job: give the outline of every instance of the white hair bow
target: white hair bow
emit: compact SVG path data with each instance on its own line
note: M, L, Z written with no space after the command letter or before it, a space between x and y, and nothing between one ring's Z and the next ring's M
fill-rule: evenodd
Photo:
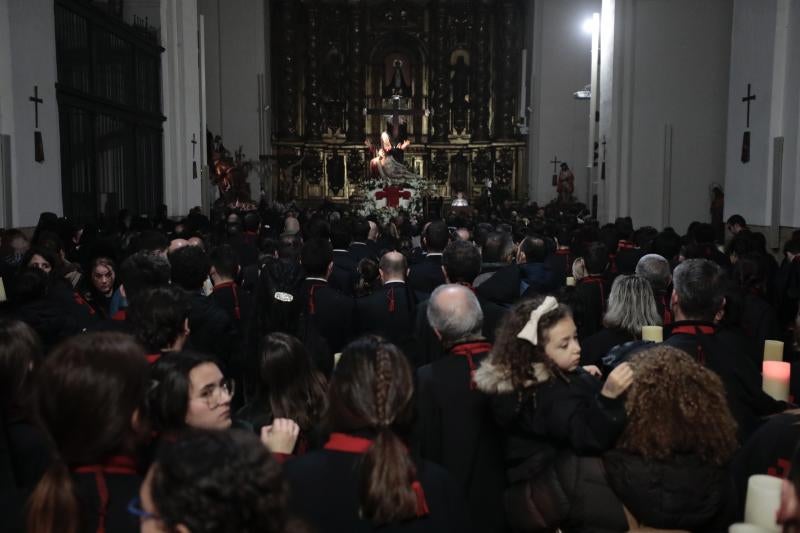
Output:
M534 346L538 345L538 323L542 316L558 308L558 301L553 296L547 296L541 304L535 309L531 313L528 321L521 331L517 334L517 338L528 341Z

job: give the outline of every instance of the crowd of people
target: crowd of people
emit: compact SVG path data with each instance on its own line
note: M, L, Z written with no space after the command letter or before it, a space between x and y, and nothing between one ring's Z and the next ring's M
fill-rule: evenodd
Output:
M481 532L538 531L603 532L638 530L724 531L743 516L747 477L761 472L786 478L780 517L788 531L800 522L795 449L800 437L800 415L791 400L800 396L800 366L792 374L790 402L777 400L762 391L761 354L766 339L785 340L784 361L799 362L800 233L784 243L780 263L768 250L765 238L737 215L728 219L729 241L724 247L711 224L693 223L684 236L669 228L636 227L628 217L600 226L576 206L518 207L507 202L487 212L463 210L427 219L404 213L387 220L360 217L339 206L265 206L255 211L218 213L211 221L195 209L182 220L121 214L113 224L76 224L45 212L32 235L10 228L0 235L0 379L0 504L5 532L337 532L348 531ZM644 326L663 325L664 342L642 341Z

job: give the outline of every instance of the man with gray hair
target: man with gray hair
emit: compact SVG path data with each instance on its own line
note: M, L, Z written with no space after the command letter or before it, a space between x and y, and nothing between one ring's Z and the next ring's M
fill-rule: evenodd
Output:
M656 254L647 254L640 258L637 264L635 271L636 275L646 279L652 288L659 314L662 318L663 325L668 325L672 323L673 317L670 302L670 288L672 281L672 274L669 262L663 256Z
M494 423L489 403L490 399L474 387L473 375L475 370L491 350L491 346L481 335L483 316L480 304L472 290L458 283L438 286L431 295L426 313L433 331L445 349L445 356L417 370L417 407L416 445L420 456L439 464L449 471L465 492L476 531L499 532L504 530L503 502L504 472L502 461L501 432Z
M782 411L787 407L786 403L775 400L762 391L760 369L752 363L749 355L744 352L738 338L717 330L717 323L724 312L725 300L725 274L719 265L706 259L689 259L676 266L673 277L674 288L670 299L675 320L665 333L665 344L681 349L711 370L718 374L726 389L726 394L732 414L737 422L740 440L744 442L751 433L760 425L762 417Z

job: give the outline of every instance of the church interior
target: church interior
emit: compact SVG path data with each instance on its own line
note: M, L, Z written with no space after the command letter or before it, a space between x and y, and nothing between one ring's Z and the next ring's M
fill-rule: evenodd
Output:
M49 211L79 219L113 214L123 208L147 214L163 203L176 218L198 205L207 213L219 193L212 182L215 146L241 163L253 198L358 204L370 191L370 146L376 146L383 130L409 143L406 166L426 183L426 194L449 199L459 193L476 202L488 188L499 199L546 204L556 198L554 180L559 162L567 162L575 177L574 196L602 221L630 215L637 223L684 228L693 220L707 220L712 189L725 191L725 216L738 212L779 242L782 228L800 227L798 204L800 61L795 53L800 37L800 9L791 1L480 0L336 1L195 0L13 1L0 2L0 140L0 202L3 226L33 226L38 212Z

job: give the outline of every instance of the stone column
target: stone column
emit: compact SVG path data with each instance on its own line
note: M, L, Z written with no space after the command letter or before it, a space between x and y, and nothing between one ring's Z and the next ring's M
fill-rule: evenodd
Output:
M365 135L365 119L363 113L365 94L364 64L363 55L363 9L361 0L349 0L350 39L349 54L350 61L349 68L350 80L347 100L348 104L347 113L348 120L347 131L347 141L352 143L363 142Z

